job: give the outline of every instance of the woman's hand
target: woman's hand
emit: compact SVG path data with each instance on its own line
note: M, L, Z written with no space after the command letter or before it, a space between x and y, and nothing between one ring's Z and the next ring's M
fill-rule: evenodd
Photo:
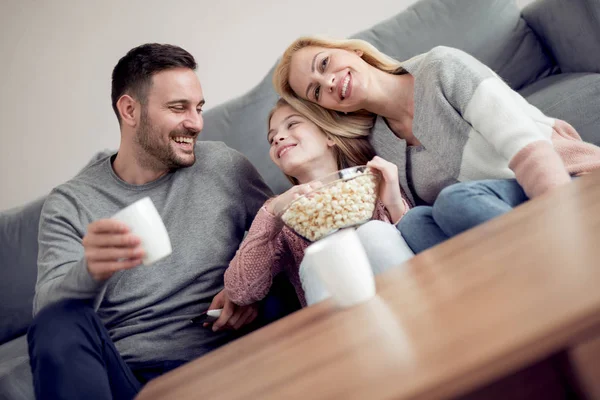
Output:
M372 160L367 163L367 167L379 171L382 177L382 182L380 183L379 198L389 213L393 223L397 223L401 217L405 212L405 203L402 198L399 184L398 171L397 167L394 163L389 162L378 156L375 156Z
M277 216L281 215L283 211L291 202L300 197L322 186L320 182L316 181L305 184L296 185L291 188L287 191L276 197L266 206L267 211L272 214Z

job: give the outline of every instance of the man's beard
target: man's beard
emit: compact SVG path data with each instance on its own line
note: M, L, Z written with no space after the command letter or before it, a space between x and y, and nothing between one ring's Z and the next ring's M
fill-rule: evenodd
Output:
M170 138L167 145L162 143L160 139L161 133L154 126L151 122L145 106L141 114L140 121L140 125L136 133L135 139L141 148L138 154L140 158L141 163L150 168L157 169L165 168L170 170L175 169L189 167L193 165L195 161L195 156L192 152L192 159L185 159L178 156L170 145ZM191 132L185 129L170 132L170 137L183 136L195 136L195 132Z

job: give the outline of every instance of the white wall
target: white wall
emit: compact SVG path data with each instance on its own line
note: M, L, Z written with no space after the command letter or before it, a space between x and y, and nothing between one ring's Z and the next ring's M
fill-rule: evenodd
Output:
M173 43L184 47L196 57L208 108L242 94L259 82L288 44L299 35L317 33L343 37L367 28L380 21L397 13L417 0L180 0L172 2L160 0L0 0L0 211L21 204L47 193L50 189L73 176L96 152L105 148L116 149L119 143L118 125L110 105L110 74L118 59L134 46L147 42ZM521 5L532 0L516 0Z

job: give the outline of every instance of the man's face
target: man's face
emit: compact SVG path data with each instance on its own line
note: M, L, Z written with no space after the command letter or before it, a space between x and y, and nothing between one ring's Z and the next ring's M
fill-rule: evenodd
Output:
M135 140L146 159L159 168L173 169L192 166L195 161L194 147L198 136L203 127L203 119L201 113L204 100L201 86L199 80L194 71L186 68L179 68L162 71L152 76L152 84L147 93L147 103L142 106L139 125L136 132Z

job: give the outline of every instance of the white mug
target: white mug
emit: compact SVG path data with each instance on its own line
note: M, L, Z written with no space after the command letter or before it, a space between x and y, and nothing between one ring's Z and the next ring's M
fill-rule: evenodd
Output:
M321 279L318 275L315 268L311 263L310 257L305 257L299 268L299 275L304 293L307 306L310 306L331 297L331 294L329 293Z
M335 233L312 244L305 250L305 261L318 275L327 290L339 307L347 307L364 302L374 297L376 292L373 272L364 249L357 234L353 228L348 228Z
M169 236L165 226L157 210L152 201L148 196L133 203L115 214L112 218L120 221L126 224L130 229L132 233L140 238L142 247L144 249L145 255L142 261L144 265L148 266L172 253L172 248Z

